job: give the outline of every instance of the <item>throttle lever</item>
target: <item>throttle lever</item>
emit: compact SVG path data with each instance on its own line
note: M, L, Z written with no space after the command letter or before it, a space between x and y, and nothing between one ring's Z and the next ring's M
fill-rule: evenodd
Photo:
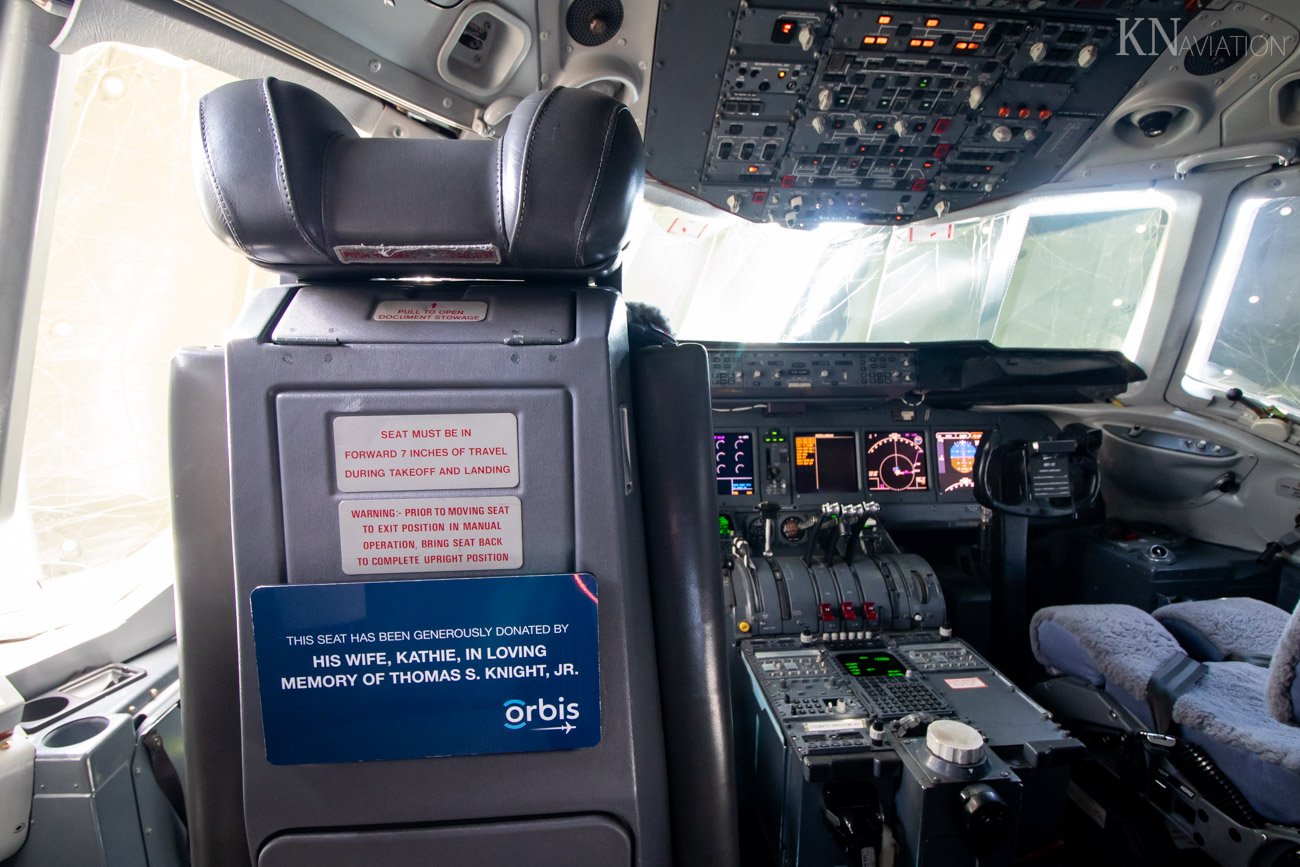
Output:
M764 545L763 556L770 559L773 555L773 545L776 528L776 520L780 512L780 505L771 501L761 501L756 508L762 517L764 524Z
M845 506L844 513L846 519L852 519L851 527L846 520L846 542L844 556L845 565L852 565L861 536L869 520L869 515L880 511L880 506L877 502L865 502Z
M826 566L831 566L840 536L845 532L842 516L844 508L838 503L827 503L822 506L823 517L828 519L838 525L832 531L825 540L823 547L823 559Z

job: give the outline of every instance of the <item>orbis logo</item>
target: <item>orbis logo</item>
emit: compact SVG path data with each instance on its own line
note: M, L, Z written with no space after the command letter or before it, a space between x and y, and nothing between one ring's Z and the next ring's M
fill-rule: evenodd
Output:
M571 723L580 717L578 702L567 702L561 695L555 703L540 698L530 703L519 699L512 699L504 702L505 728L513 730L528 729L534 731L549 731L558 730L567 733L577 727Z

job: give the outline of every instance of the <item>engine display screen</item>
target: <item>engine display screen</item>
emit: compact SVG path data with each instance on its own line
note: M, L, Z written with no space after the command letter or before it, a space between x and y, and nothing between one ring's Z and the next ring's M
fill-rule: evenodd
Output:
M973 475L976 454L982 435L981 431L935 431L938 493L941 498L963 495L973 495L975 486Z
M865 434L866 452L866 474L867 490L873 492L928 491L929 484L925 434L920 432L876 432Z
M719 496L752 496L755 491L755 472L753 436L749 433L719 433L714 435L717 491Z
M853 432L831 432L827 433L794 433L794 471L796 492L803 494L819 494L852 493L859 491L856 437Z
M838 654L837 659L850 676L858 678L880 677L901 678L906 676L906 667L898 658L887 652L878 651L874 652L850 652Z

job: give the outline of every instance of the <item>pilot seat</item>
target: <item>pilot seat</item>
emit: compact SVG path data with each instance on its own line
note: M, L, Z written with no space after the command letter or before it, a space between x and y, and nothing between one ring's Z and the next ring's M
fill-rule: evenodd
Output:
M294 83L267 79L231 83L202 98L195 164L206 216L214 232L255 262L289 278L251 298L224 349L184 351L173 367L172 451L177 538L180 662L187 745L191 850L195 864L518 864L738 864L720 555L711 529L713 477L707 363L703 347L629 338L628 313L619 293L619 255L645 170L639 131L624 104L590 90L555 88L523 99L499 141L363 139L324 98Z
M1300 691L1297 687L1297 666L1300 662L1300 618L1253 599L1176 603L1151 614L1127 605L1066 605L1041 609L1030 626L1033 655L1054 677L1038 685L1036 696L1122 778L1141 780L1145 797L1167 820L1176 838L1202 849L1222 864L1260 864L1295 855L1300 835Z

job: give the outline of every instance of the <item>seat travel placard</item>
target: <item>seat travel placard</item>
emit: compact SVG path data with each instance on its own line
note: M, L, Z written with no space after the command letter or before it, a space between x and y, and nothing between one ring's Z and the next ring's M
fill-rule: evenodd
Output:
M252 592L252 614L267 760L276 765L320 764L579 749L600 742L597 581L591 574L577 574L263 586Z
M333 419L336 484L341 492L483 489L515 487L519 482L518 426L514 413L480 413L472 414L384 415L358 415L338 416Z

